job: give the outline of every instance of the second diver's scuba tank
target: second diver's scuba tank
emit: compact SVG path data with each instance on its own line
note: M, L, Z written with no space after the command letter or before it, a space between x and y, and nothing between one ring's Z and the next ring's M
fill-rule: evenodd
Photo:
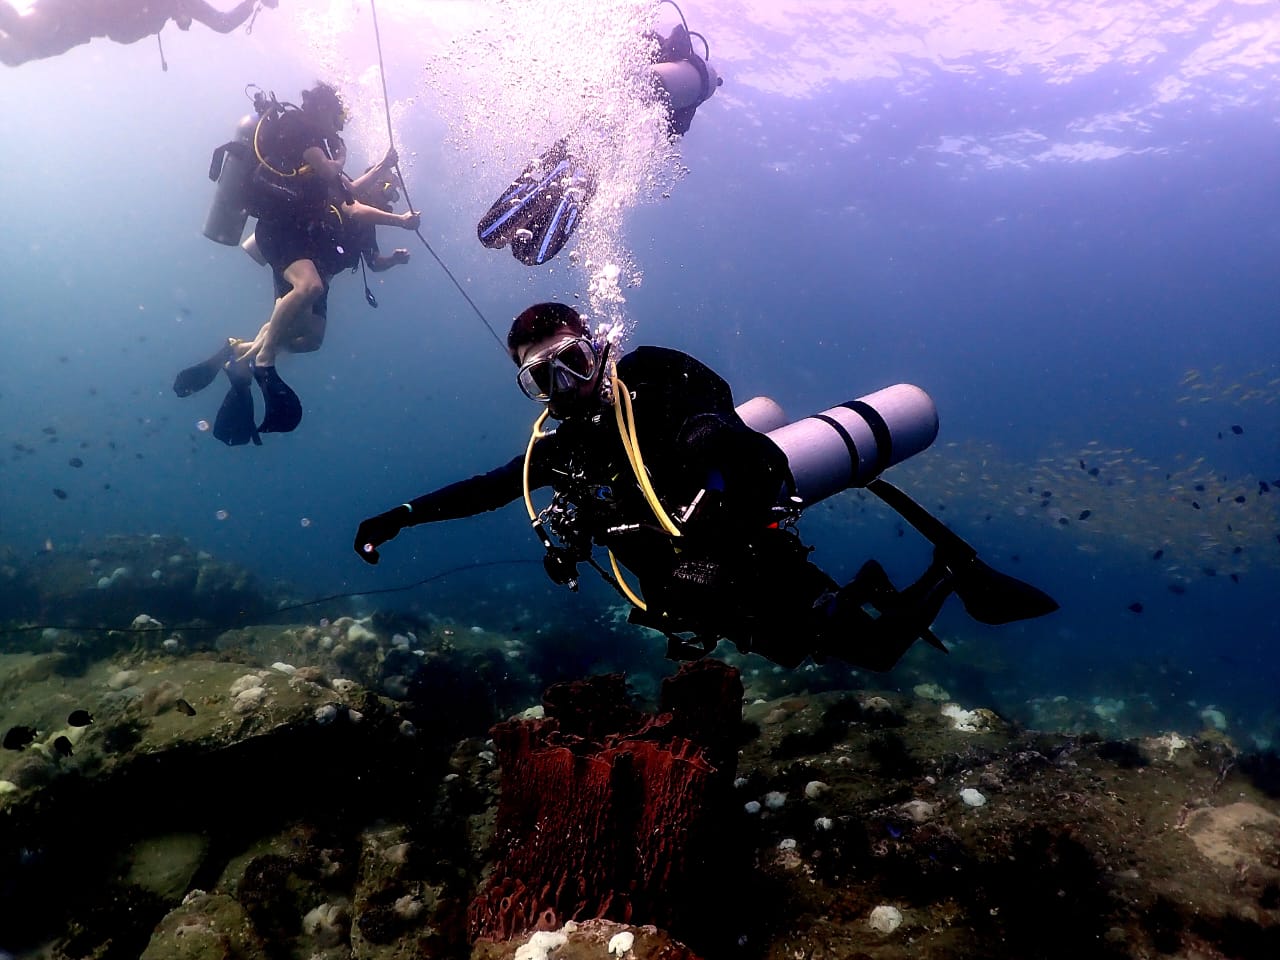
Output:
M670 113L670 132L681 135L687 133L697 108L712 96L723 81L709 61L709 47L701 34L692 34L682 22L674 28L669 36L662 40L658 61L650 67L655 88L660 91L667 103ZM694 53L691 36L698 36L704 43L704 57Z
M249 215L248 183L257 163L253 148L253 138L261 118L258 113L244 116L236 126L234 138L216 148L212 155L209 176L216 184L214 196L202 231L204 236L216 242L230 246L240 245Z
M230 246L240 245L248 218L294 209L303 202L307 184L304 177L310 169L304 164L289 170L287 162L278 168L279 159L269 159L270 149L264 142L264 131L270 129L272 122L288 111L299 109L251 86L254 112L242 118L237 125L234 139L217 147L212 155L208 178L216 183L215 195L208 214L203 232L209 239Z

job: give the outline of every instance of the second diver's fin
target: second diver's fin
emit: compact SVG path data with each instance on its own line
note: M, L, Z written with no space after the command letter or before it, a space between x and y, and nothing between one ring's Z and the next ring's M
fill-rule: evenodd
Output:
M225 367L230 385L217 414L212 430L214 436L229 446L245 445L251 442L261 446L259 432L255 425L254 403L250 386L252 380L247 363L228 363Z
M509 244L514 256L526 265L537 266L553 258L565 244L577 227L583 209L594 194L595 185L585 166L569 155L565 140L561 139L535 160L506 188L477 224L477 237L487 248L501 248Z
M178 397L185 397L207 388L233 356L232 344L228 341L214 354L205 360L179 372L175 378L172 389Z
M261 432L272 433L284 433L293 431L300 424L303 414L302 405L297 395L283 380L276 371L274 366L254 366L253 375L263 394L265 410L262 422L257 429Z
M953 576L952 587L970 615L979 622L996 625L1042 616L1059 609L1058 603L1038 588L995 570L979 559L975 549L903 492L883 479L878 478L867 483L866 488L885 502L935 545L935 559L946 564Z

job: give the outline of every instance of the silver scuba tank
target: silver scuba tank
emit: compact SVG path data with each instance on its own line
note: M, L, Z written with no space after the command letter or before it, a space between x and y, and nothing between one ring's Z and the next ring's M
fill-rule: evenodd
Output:
M778 427L779 407L767 398L754 398L736 408L748 426L765 433L784 452L796 483L796 492L805 507L850 487L864 486L888 468L926 449L938 435L937 409L927 393L912 384L897 384L804 418Z
M720 82L720 78L709 62L701 61L707 73L706 78L688 59L675 62L663 62L649 66L654 78L666 94L672 109L676 110L699 105L713 95Z
M246 191L246 183L256 164L253 140L260 118L257 113L244 116L237 125L234 139L215 150L209 171L210 179L216 182L215 193L202 231L204 236L216 242L234 247L241 243L248 217Z

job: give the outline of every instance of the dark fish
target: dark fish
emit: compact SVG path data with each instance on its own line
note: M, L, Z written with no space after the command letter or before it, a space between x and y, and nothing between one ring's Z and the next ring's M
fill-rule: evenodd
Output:
M52 426L47 426L42 428L42 433L53 436L57 434L57 429Z
M1221 431L1217 431L1217 437L1218 441L1223 439L1223 435Z
M1217 572L1215 568L1207 566L1202 568L1202 572L1205 576L1210 577L1215 577Z
M196 710L187 700L179 698L175 704L176 708L182 713L187 716L196 716Z
M1238 435L1243 434L1243 428L1239 425L1231 425L1230 429L1233 434Z
M70 714L67 718L67 722L69 726L78 727L83 727L92 723L93 719L92 715L89 711L82 709L77 709Z
M68 497L68 493L64 490L60 488L53 488L52 491L53 495L60 500L66 500Z
M1059 517L1057 522L1061 525L1068 525L1069 521L1067 517Z
M1097 477L1100 472L1100 468L1094 467L1088 470L1088 474L1093 477Z
M1229 575L1232 582L1239 584L1238 583L1240 582L1239 575L1233 572Z
M1204 492L1206 487L1202 484L1197 484L1193 487L1196 492Z
M1133 602L1126 608L1136 614L1142 613L1144 608L1142 602Z
M1078 519L1082 521L1088 519L1091 515L1091 510L1085 509L1080 512Z
M1243 495L1239 495L1234 498L1234 502L1241 504L1245 503L1247 498Z
M71 467L76 468L80 468L84 466L84 463L82 459L78 457L72 457L68 462Z
M1040 506L1041 508L1045 508L1049 505L1051 501L1049 499L1045 499L1041 501Z
M1048 490L1044 490L1040 495L1044 498L1050 498L1052 495L1052 491Z
M1034 492L1034 488L1032 487L1028 487L1026 492L1033 494Z
M1158 548L1152 555L1151 560L1158 560L1162 558L1164 554L1164 550L1162 548Z
M55 751L60 755L64 757L69 757L73 755L73 750L71 741L65 735L57 737L54 741L52 745Z
M1201 508L1200 504L1196 501L1192 500L1191 503L1192 507L1197 510L1200 510Z
M1085 461L1081 460L1079 460L1079 465L1081 470L1087 470L1086 466Z
M14 726L8 730L3 740L3 748L13 750L22 750L32 742L37 736L37 730L29 726Z
M1259 481L1259 493L1262 494L1269 492L1270 488L1269 484L1265 481Z

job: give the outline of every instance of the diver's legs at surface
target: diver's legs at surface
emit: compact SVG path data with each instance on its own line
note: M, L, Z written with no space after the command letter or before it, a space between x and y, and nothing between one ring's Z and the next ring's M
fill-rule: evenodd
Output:
M60 55L76 46L87 43L92 39L84 25L73 22L75 10L69 9L54 17L36 5L21 14L8 2L0 2L0 41L0 61L9 66L18 66L31 60L48 58Z

